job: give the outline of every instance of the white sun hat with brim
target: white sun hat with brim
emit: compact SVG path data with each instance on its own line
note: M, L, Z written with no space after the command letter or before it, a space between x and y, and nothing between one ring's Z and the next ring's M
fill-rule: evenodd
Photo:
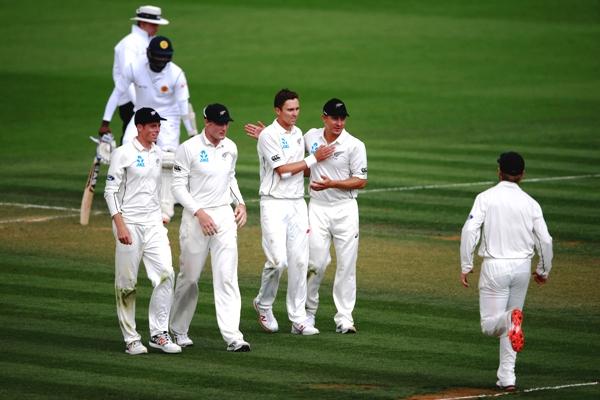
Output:
M168 20L161 17L161 9L162 8L150 5L140 6L136 11L136 16L130 20L141 21L158 25L165 25L170 24Z

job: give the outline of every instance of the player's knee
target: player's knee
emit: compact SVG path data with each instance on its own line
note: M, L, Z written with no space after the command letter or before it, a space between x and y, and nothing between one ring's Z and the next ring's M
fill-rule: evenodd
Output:
M496 323L495 319L489 318L482 319L480 321L482 333L489 336L496 336Z

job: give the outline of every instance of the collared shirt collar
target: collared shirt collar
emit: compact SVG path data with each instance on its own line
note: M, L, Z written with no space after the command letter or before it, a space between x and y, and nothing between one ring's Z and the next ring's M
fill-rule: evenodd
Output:
M517 183L503 180L498 183L498 185L504 186L510 188L516 188L520 189L520 187Z
M277 120L276 118L273 123L275 127L279 130L279 133L292 133L294 130L295 126L292 127L289 131L285 129L285 128L281 126Z
M136 136L133 140L132 142L135 148L139 151L147 151L152 152L156 151L156 144L154 143L153 142L150 149L146 149L139 141Z
M199 134L202 141L205 146L209 147L213 147L218 148L224 146L223 142L225 141L223 140L221 140L217 146L210 142L206 136L205 130L203 129Z
M344 128L342 131L332 143L337 143L342 144L346 141L349 136L349 134ZM325 135L325 128L322 128L322 132L321 136L324 143L326 143L327 142L324 135Z
M134 34L138 35L145 38L146 39L150 40L152 37L148 35L148 33L135 24L134 25L133 23L131 32Z

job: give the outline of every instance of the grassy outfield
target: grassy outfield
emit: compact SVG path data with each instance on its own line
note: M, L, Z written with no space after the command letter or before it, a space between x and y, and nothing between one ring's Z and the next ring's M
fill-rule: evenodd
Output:
M27 0L15 3L1 2L3 55L0 65L0 117L4 127L0 140L0 323L5 332L0 349L0 398L133 398L147 399L238 398L368 398L397 399L435 392L438 398L493 393L497 363L497 341L479 333L476 275L468 291L459 285L458 234L476 194L493 184L498 153L512 149L524 154L528 179L522 186L540 202L555 242L555 268L546 287L531 286L526 305L525 324L528 343L517 364L518 383L522 389L598 382L600 347L600 210L600 74L600 14L597 1L392 1L172 1L157 3L172 23L160 31L175 44L175 61L186 72L195 109L215 100L228 105L234 119L229 134L239 147L238 180L249 207L249 226L240 231L240 282L243 300L242 329L254 350L247 354L228 354L216 326L208 266L203 276L199 308L191 332L197 345L180 355L126 356L113 307L113 240L99 184L90 227L80 227L72 209L78 207L94 149L88 137L96 132L111 85L112 48L125 33L138 1L60 1ZM348 337L334 334L330 268L317 323L322 332L318 337L295 337L286 332L283 282L275 309L283 332L271 336L261 332L250 303L258 289L262 258L258 220L258 166L254 142L242 133L243 122L273 120L272 97L281 86L300 92L302 109L299 125L303 130L319 125L319 109L330 96L344 99L351 115L346 128L366 142L369 161L369 185L359 198L362 225L359 264L359 297L355 317L360 334ZM577 399L599 398L597 385L518 393L509 397ZM147 341L147 307L150 288L141 270L137 326ZM178 217L169 226L176 263ZM9 203L57 206L67 210L31 209Z

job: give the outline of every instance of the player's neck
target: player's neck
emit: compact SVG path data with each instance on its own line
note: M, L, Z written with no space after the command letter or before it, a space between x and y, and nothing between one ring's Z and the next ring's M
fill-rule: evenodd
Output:
M324 132L324 139L326 140L327 144L329 144L335 141L339 136L334 133L330 131L328 131L325 127Z

